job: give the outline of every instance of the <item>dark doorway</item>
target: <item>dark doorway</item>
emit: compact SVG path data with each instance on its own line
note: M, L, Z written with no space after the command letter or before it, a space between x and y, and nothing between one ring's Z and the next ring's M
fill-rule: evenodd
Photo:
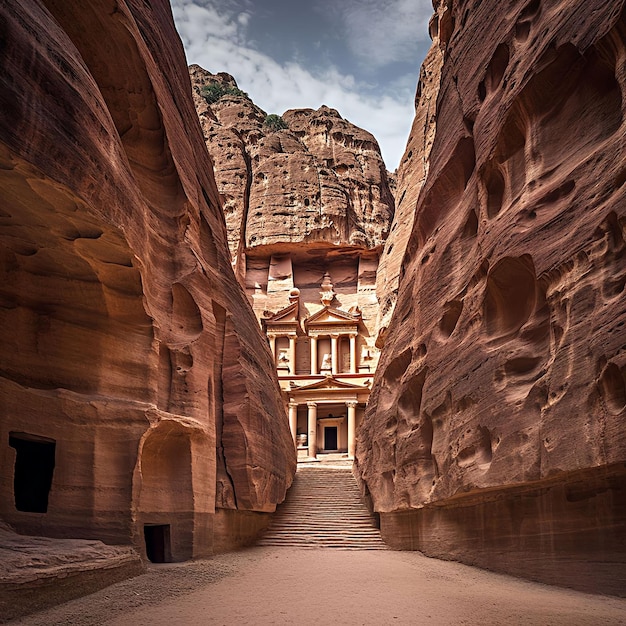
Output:
M331 427L327 426L324 429L324 450L337 450L338 436L338 430L336 426Z
M171 561L170 530L170 525L154 525L146 524L144 527L144 534L147 558L153 563L163 563Z
M16 450L16 457L14 471L14 492L15 508L19 511L41 513L46 513L48 508L48 498L51 487L55 463L55 454L56 444L54 440L23 433L11 432L9 436L9 445Z

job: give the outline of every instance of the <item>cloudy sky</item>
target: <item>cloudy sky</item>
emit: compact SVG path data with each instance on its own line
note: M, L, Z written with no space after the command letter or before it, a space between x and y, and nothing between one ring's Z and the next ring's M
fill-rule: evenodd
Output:
M338 110L343 117L373 133L380 144L387 168L393 171L397 166L405 147L414 111L414 96L421 63L429 47L428 22L432 13L432 0L171 0L175 22L186 50L188 64L195 63L214 73L225 71L234 76L240 88L248 93L255 103L268 113L281 114L289 108L316 108L325 104Z

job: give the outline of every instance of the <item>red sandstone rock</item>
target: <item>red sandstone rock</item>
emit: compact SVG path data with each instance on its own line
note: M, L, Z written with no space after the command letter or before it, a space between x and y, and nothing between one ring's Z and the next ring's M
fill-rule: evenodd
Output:
M623 496L626 485L626 295L626 188L624 112L625 21L622 2L547 2L510 0L506 2L440 2L437 46L444 54L440 85L435 81L436 119L430 152L430 124L416 121L398 183L399 193L418 197L412 230L403 263L397 304L388 330L357 452L359 473L382 519L383 534L391 544L541 579L622 593L626 564L626 513ZM428 162L423 186L420 153L408 154L425 144ZM426 96L423 90L418 104L418 119Z
M273 130L265 124L266 114L243 95L227 95L209 106L201 95L202 86L216 82L236 88L235 80L227 74L214 75L193 64L190 68L195 102L209 151L214 162L217 184L223 198L231 251L238 276L243 278L244 267L242 253L263 248L267 251L287 250L305 244L313 247L347 245L365 249L378 249L386 238L394 206L383 161L376 141L372 135L343 119L338 112L325 106L316 111L309 109L289 110L282 115L288 129Z
M249 514L238 528L232 514L214 537L215 507L247 511L271 511L283 498L295 469L295 456L271 358L249 305L232 272L220 202L192 101L183 51L166 2L104 2L97 5L57 0L2 3L4 53L0 87L0 188L1 192L0 337L2 352L0 375L0 515L21 532L131 543L144 550L144 524L169 525L172 560L207 554L236 535L243 542L254 530ZM14 479L16 455L32 466L41 450L52 452L53 466L50 494L33 504L29 499L28 479Z
M17 534L0 522L0 619L2 623L28 613L87 594L129 577L145 572L145 566L136 551L129 546L108 546L99 541L68 539L53 539L42 537L29 537Z

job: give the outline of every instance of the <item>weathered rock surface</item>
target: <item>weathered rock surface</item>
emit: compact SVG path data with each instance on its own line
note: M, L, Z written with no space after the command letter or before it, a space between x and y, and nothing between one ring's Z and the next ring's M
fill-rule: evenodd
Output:
M96 5L56 0L2 3L3 66L0 78L0 253L0 442L0 515L22 533L132 543L145 554L144 526L160 529L160 539L145 539L163 544L164 558L176 560L207 554L227 542L236 520L214 532L215 510L267 512L283 499L295 469L295 454L269 350L243 293L232 272L220 202L193 104L183 51L166 2L104 2ZM256 530L246 514L248 538ZM247 533L240 526L234 532L244 541Z
M359 474L381 518L383 536L393 545L554 582L623 595L626 566L626 246L625 91L626 27L623 2L510 0L506 2L440 2L434 46L444 52L440 81L435 80L435 123L419 121L425 102L424 88L398 187L406 197L419 191L412 230L403 263L397 304L390 323L357 450ZM415 150L424 144L428 165L424 168Z
M90 593L123 579L142 573L146 568L137 552L131 546L110 546L94 540L56 539L18 535L0 522L0 624L26 613L31 612Z
M225 95L210 106L201 95L201 87L214 83L237 87L234 79L227 74L212 74L193 64L190 69L195 101L209 152L214 162L217 185L223 200L231 252L238 277L243 280L245 269L244 254L262 248L267 255L292 248L346 246L368 250L380 248L386 238L394 208L386 171L377 143L372 135L345 120L333 109L323 106L319 110L303 109L287 111L281 116L288 128L273 130L266 122L266 113L242 95Z

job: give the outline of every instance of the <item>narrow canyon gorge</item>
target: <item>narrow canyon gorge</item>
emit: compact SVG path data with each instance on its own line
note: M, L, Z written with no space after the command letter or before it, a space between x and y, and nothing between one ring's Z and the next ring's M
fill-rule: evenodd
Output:
M0 6L3 57L0 132L0 618L42 608L136 574L148 563L197 559L253 544L267 527L294 480L298 460L315 461L318 450L344 452L388 546L584 591L626 596L626 12L624 0L433 0L432 45L419 73L413 125L398 171L387 173L376 139L329 106L267 114L238 87L235 76L188 66L167 0L106 0L86 5L75 0L8 0Z

